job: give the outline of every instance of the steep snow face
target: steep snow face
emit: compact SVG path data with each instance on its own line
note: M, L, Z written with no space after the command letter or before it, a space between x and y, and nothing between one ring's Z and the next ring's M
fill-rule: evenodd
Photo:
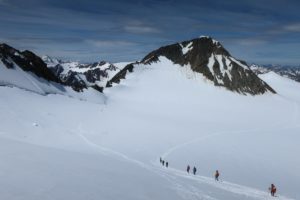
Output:
M272 199L268 193L267 188L273 182L278 188L277 200L299 199L298 189L300 186L298 168L300 161L298 154L300 136L299 87L298 83L273 74L263 75L262 79L274 87L280 95L268 94L248 97L216 87L203 74L192 71L192 66L188 64L184 67L160 56L156 65L135 64L134 73L129 73L119 85L104 90L104 94L107 98L105 104L96 104L89 101L81 101L61 95L39 95L15 88L0 87L0 161L0 178L0 199L33 199L67 199L78 200L119 199L138 200L161 199L185 200L189 199L220 200L261 200ZM185 171L187 164L197 167L197 176L189 175ZM220 182L214 182L213 175L216 168L221 172ZM159 163L159 156L169 162L169 168L162 167Z
M6 68L13 69L16 64L19 68L20 68L25 71L30 72L41 78L54 82L59 82L59 80L54 75L47 67L40 57L39 57L32 52L27 50L23 51L22 52L15 49L6 44L0 44L0 59L2 63Z
M116 75L124 65L126 63L118 63L118 66L104 61L98 63L88 64L81 64L78 62L65 62L45 56L43 58L44 62L46 62L48 67L57 75L64 84L71 86L75 91L81 91L85 88L92 87L102 92L106 86L108 81Z
M41 94L54 93L63 93L65 89L57 83L49 82L43 79L38 77L32 73L23 71L21 68L12 61L11 62L13 68L7 68L0 60L0 85L3 86L13 86L28 90L34 92Z
M36 55L32 53L27 51L21 52L5 44L0 44L0 85L5 86L13 86L28 90L34 92L41 94L56 93L60 93L60 94L65 92L65 88L55 81L57 80L50 70L49 71L44 63Z
M181 66L190 65L192 70L203 75L217 86L221 86L233 91L243 94L249 94L254 95L263 94L268 92L275 93L275 92L272 88L253 73L246 63L238 60L231 56L227 50L217 41L207 36L203 36L196 39L162 47L148 54L142 61L144 64L155 64L160 56L165 56L175 64L180 64Z
M16 87L22 89L42 95L53 94L65 95L66 96L71 97L82 100L100 103L104 103L105 99L104 95L93 89L92 88L86 89L81 93L75 92L72 88L61 85L61 84L49 81L37 76L31 72L27 72L23 70L17 65L11 61L13 68L7 68L0 60L0 86L9 87Z
M59 81L49 69L46 66L41 59L32 53L26 52L21 52L10 47L8 45L2 44L0 47L0 86L16 87L19 88L42 95L52 94L56 94L63 95L76 98L82 100L88 100L94 102L101 103L105 103L105 97L101 94L92 88L84 90L84 92L80 94L74 91L72 88L62 85Z
M262 78L262 79L271 84L272 84L272 86L278 90L278 94L283 96L286 97L294 99L296 102L299 98L300 100L300 93L294 92L298 90L300 91L300 84L291 79L287 77L284 77L281 75L272 71L270 71L270 72L258 75Z

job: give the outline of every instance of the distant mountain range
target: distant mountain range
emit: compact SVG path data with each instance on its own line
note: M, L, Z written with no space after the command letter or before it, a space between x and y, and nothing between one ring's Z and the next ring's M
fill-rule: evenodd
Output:
M79 92L86 88L91 87L101 92L106 86L108 81L116 75L119 71L125 67L129 63L117 63L113 64L105 61L103 61L87 64L83 64L78 62L64 61L49 57L50 56L43 56L42 59L46 63L48 67L61 82L66 85L71 86L74 90Z
M142 67L148 65L155 66L157 62L161 62L161 58L166 58L175 65L178 65L187 71L203 76L209 82L216 86L225 88L231 91L243 94L249 94L254 95L263 94L267 92L276 93L273 89L256 75L272 70L280 74L299 81L299 69L271 68L253 65L249 67L246 62L236 59L217 41L209 37L204 36L191 40L177 43L162 47L149 53L140 61L129 63L112 63L105 61L84 64L78 62L64 61L47 56L39 57L30 51L19 51L5 44L0 44L0 62L6 69L4 75L17 67L49 82L72 88L75 92L83 92L85 89L92 88L103 93L104 88L113 86L114 83L119 83L122 79L126 78L128 72L133 72L135 67ZM5 83L18 81L10 81L6 77Z
M264 65L252 64L250 67L252 71L256 73L257 75L262 74L268 73L268 72L272 71L282 76L289 78L298 82L300 82L300 66L290 66L272 65Z

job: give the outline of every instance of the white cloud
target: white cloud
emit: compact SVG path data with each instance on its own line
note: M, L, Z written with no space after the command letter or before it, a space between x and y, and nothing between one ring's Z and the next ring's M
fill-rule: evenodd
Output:
M139 34L152 33L159 33L160 31L160 30L152 26L151 26L144 22L139 20L129 20L131 21L127 21L123 28L126 32Z
M131 33L156 33L160 32L159 30L153 27L141 25L128 25L124 27L124 30Z
M118 40L86 40L86 42L93 45L97 47L101 47L105 48L114 47L116 48L121 46L122 47L127 46L131 46L136 45L136 43L128 41Z
M283 25L280 26L267 31L267 33L274 34L282 34L296 32L300 32L300 23L295 23L291 24Z
M296 23L294 24L290 24L283 27L284 30L292 32L300 32L300 23Z
M240 45L247 46L252 46L261 45L267 43L267 41L259 38L244 38L242 39L238 39L234 40L234 42Z

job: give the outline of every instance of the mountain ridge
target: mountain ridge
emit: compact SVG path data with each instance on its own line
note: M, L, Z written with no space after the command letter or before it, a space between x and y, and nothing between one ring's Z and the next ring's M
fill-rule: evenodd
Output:
M28 50L22 51L20 51L4 43L3 43L1 44L0 45L0 59L5 66L10 69L13 69L15 64L16 64L20 67L25 71L29 71L40 77L52 82L61 83L59 79L48 69L46 65L41 58L32 52Z
M252 95L263 94L267 92L276 93L271 87L257 76L249 67L246 62L238 60L231 56L229 52L221 45L221 43L209 37L206 36L161 47L158 49L151 52L143 58L141 62L145 64L151 64L156 62L159 60L159 56L164 56L176 64L183 66L190 65L191 69L195 72L203 74L207 79L213 81L215 86L221 86L233 91L243 94L250 94Z
M176 43L161 47L149 53L140 61L119 64L105 61L83 64L78 62L64 61L47 56L39 57L27 50L22 52L4 44L0 45L1 53L1 60L8 68L12 66L10 59L4 59L8 57L16 63L25 71L31 71L37 75L49 81L53 81L63 85L72 87L76 92L80 92L90 87L103 93L104 88L113 86L114 83L120 83L121 79L125 79L128 73L134 72L134 68L141 64L148 65L155 65L159 60L159 56L164 56L175 64L178 64L183 67L188 67L195 73L201 74L207 79L212 82L215 86L222 87L234 92L245 95L260 95L268 92L273 93L277 92L265 82L258 77L249 67L246 62L236 59L223 47L221 43L207 36L201 36L201 37L181 42Z
M111 77L115 75L115 74L121 70L118 67L111 63L104 61L96 62L87 64L83 64L78 62L64 61L48 57L50 56L43 56L43 60L47 65L50 70L58 77L63 84L70 86L76 91L79 92L86 88L91 87L99 91L99 92L103 92L103 90L106 86Z

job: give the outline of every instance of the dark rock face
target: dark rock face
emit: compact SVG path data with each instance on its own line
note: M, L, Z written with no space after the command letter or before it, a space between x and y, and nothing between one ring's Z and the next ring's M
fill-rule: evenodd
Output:
M164 56L176 64L178 64L184 67L190 66L192 71L203 74L208 79L212 81L217 86L221 86L233 91L243 94L249 94L254 95L263 94L266 92L276 93L268 84L263 81L253 72L251 70L245 62L237 60L231 56L227 50L218 42L208 37L203 37L162 47L148 54L142 61L142 63L147 64L158 62L160 56Z
M82 92L84 88L85 90L87 87L86 83L79 77L77 73L70 71L65 75L61 76L57 76L61 78L60 80L66 85L71 86L73 89L74 90L78 92Z
M118 72L111 80L107 82L106 87L112 87L112 84L115 83L120 83L121 79L125 79L128 72L132 73L134 68L134 64L132 63L127 65L124 68Z
M154 51L147 55L142 61L143 62L149 62L153 61L158 60L158 57L162 55L166 57L172 61L176 64L184 65L189 63L193 66L197 66L205 64L207 64L209 58L212 53L219 54L226 56L230 56L230 54L221 46L219 42L217 42L210 38L206 37L199 38L189 41L185 41L181 43L178 43L162 47L157 50ZM182 50L183 48L188 46L190 44L192 49L185 54L183 54Z
M51 70L48 69L46 65L41 58L36 55L30 51L27 50L22 52L15 49L6 44L0 44L0 58L1 60L7 68L14 68L14 63L18 65L20 67L25 71L29 71L38 76L39 77L46 79L46 80L60 83L59 79L53 74Z
M109 77L108 71L116 71L117 69L114 65L110 64L109 65L107 68L103 69L97 68L99 66L103 66L108 63L102 61L98 63L94 63L90 65L86 65L83 67L91 69L83 73L86 77L86 78L89 82L93 83L97 81L102 81L102 79L107 78Z
M78 76L78 74L72 71L68 71L67 74L62 74L62 73L64 70L63 66L62 66L59 64L58 64L54 66L49 68L55 75L55 76L59 78L60 80L64 85L71 86L73 90L78 91L76 92L81 92L82 90L87 88L87 86L83 80Z

